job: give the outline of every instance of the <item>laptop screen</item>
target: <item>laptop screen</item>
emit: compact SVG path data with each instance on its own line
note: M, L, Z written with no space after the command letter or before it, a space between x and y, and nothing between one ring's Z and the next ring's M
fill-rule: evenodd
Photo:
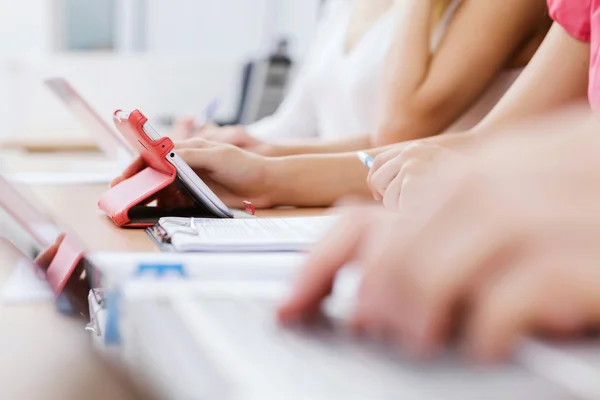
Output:
M58 227L32 204L23 193L18 190L4 177L0 173L0 206L22 226L33 238L39 246L46 247L52 245L56 240L60 233Z
M108 155L115 158L119 158L125 156L132 158L134 154L123 140L99 115L73 88L64 78L53 78L45 81L46 86L55 94L86 128L88 128L91 135L101 149Z

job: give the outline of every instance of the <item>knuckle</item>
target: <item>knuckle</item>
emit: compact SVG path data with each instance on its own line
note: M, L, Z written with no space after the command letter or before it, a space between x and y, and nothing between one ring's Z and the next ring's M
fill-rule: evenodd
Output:
M385 157L385 153L383 153L381 154L376 156L373 162L373 165L372 170L376 172L377 171L386 163L387 159L387 157Z

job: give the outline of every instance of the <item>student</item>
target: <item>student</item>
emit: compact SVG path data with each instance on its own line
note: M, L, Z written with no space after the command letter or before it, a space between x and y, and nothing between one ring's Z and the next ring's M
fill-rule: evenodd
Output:
M322 68L333 69L322 82L300 82L299 86L316 89L303 103L313 115L308 114L298 105L282 107L281 113L289 116L289 122L304 130L310 122L321 126L310 127L308 137L318 136L318 140L305 140L294 142L272 141L287 137L288 124L273 125L272 121L267 123L273 133L264 141L253 138L238 127L233 137L209 130L202 137L211 140L228 142L273 156L351 151L375 147L438 134L444 131L460 131L471 127L483 117L512 83L544 37L549 25L543 0L524 2L496 2L483 4L473 1L449 0L404 0L395 2L394 7L386 15L387 23L395 22L393 43L390 47L387 40L384 47L390 50L386 60L385 72L383 85L374 77L370 84L380 90L348 92L348 88L333 86L336 82L355 75L352 70L346 71L347 65L322 63ZM354 1L354 8L366 7L360 1ZM339 36L343 36L345 25L339 25ZM369 124L354 123L363 117ZM485 34L472 36L474 30ZM507 12L507 19L497 18ZM281 121L283 114L274 118ZM334 56L338 55L338 49L332 52ZM358 44L368 47L366 42Z
M362 266L362 279L352 323L357 329L396 341L418 356L432 356L449 344L453 332L463 332L466 349L478 358L487 361L503 358L519 345L520 339L533 334L569 335L600 327L600 246L600 168L600 122L590 121L585 111L557 116L543 123L525 125L497 140L489 139L478 148L469 150L470 168L451 163L427 176L430 187L447 186L419 207L394 213L379 207L350 209L336 228L314 249L289 298L279 309L279 317L284 323L309 316L328 294L337 270L350 263Z
M499 126L524 117L536 115L587 97L592 108L597 109L600 103L600 67L598 63L599 44L594 38L594 29L600 30L600 21L596 16L600 6L589 0L577 1L549 0L550 14L556 21L543 44L524 72L494 109L480 124L470 131L463 134L426 140L427 146L417 145L407 149L399 146L377 157L369 179L371 186L377 198L389 198L385 202L392 205L397 204L396 189L391 193L385 193L392 181L396 181L394 187L401 186L401 179L414 164L422 166L430 162L433 154L441 152L439 146L449 149L459 150L475 143L488 134L493 134Z
M265 141L284 139L302 139L317 138L329 140L351 137L359 133L373 131L376 125L376 115L379 105L374 99L380 98L380 81L385 59L394 31L394 16L391 10L394 0L330 0L325 3L317 33L301 70L284 101L275 114L248 126L207 127L195 133L203 138L235 144L259 153L270 153ZM190 125L184 120L179 125Z
M485 103L490 103L482 94L491 87L489 94L498 96L497 90L514 74L515 68L526 64L545 34L546 8L543 0L511 0L482 2L474 0L448 2L441 36L434 52L430 52L431 22L437 2L433 0L407 0L396 2L393 11L398 28L390 54L389 68L386 74L386 101L382 102L377 141L353 142L352 146L331 146L331 142L305 146L301 152L324 152L354 150L373 144L390 143L438 134L454 123L480 98ZM313 206L329 206L343 195L352 194L369 198L370 193L365 183L367 172L353 153L264 157L229 146L194 139L176 144L180 154L228 205L239 206L243 200L253 201L257 207L270 207L280 205ZM138 161L113 183L119 182L142 166ZM352 116L345 111L344 118L351 120Z

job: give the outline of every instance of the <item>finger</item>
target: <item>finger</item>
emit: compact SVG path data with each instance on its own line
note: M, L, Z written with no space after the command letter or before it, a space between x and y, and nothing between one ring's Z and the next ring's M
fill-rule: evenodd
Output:
M370 222L369 218L361 208L360 213L355 210L347 211L336 226L326 235L312 251L304 267L295 282L290 297L278 308L278 318L283 322L296 320L303 315L314 311L323 299L330 293L335 276L340 268L341 268L354 257L364 237L367 233Z
M401 329L396 329L387 317L390 312L387 308L391 304L387 304L379 298L379 293L375 290L369 288L369 285L364 279L358 291L355 309L350 321L349 326L354 333L360 335L366 334L381 341L386 341L390 340L401 341L401 337L402 333ZM395 306L395 311L398 311Z
M397 174L404 164L411 160L416 159L423 161L428 161L432 159L434 154L440 151L441 147L417 141L410 144L403 148L394 159L390 160L376 171L372 171L369 181L373 181L373 187L376 188L379 194L383 195L388 186Z
M398 174L388 186L384 194L383 203L386 208L392 210L397 210L401 202L402 193L407 183L407 179L418 179L419 176L422 176L427 166L422 162L415 159L411 159L403 164ZM413 197L418 197L418 194L413 194Z
M501 274L496 274L480 289L472 318L469 322L469 327L467 336L470 353L479 360L486 361L495 361L505 357L518 341L521 335L525 333L528 328L532 328L535 312L542 302L544 294L549 288L542 288L545 281L536 270L539 266L526 265L521 263L510 268L506 266L500 269Z
M147 166L145 162L141 157L138 157L125 169L121 175L116 178L110 183L110 187L113 187L125 180L135 175Z
M596 251L579 245L570 248L562 242L560 246L547 243L531 252L528 257L522 257L519 263L511 263L511 270L502 276L496 275L486 281L479 290L474 315L470 324L469 337L472 351L475 356L484 360L494 360L505 356L518 345L523 337L538 333L561 337L580 333L589 327L597 327L600 322L599 294L597 288L600 281Z
M210 146L203 148L178 148L177 153L193 170L202 170L210 173L217 170L227 162L227 160L224 154L224 148L219 146Z
M56 255L60 246L64 240L65 234L59 235L54 244L49 247L42 252L33 262L41 269L45 270L49 267Z
M422 163L417 163L402 179L402 183L399 194L397 207L405 213L410 215L423 217L423 214L416 211L423 210L426 212L425 217L434 211L429 206L432 202L435 204L437 193L444 189L436 185L436 180L431 180L428 174L431 170L430 166Z
M368 183L374 195L384 196L387 189L390 184L398 174L401 169L403 164L405 160L398 156L389 161L380 168L376 173L372 174L370 178L368 178Z
M373 165L369 173L368 179L370 179L372 175L376 173L381 167L391 160L398 156L404 149L408 145L405 143L403 143L381 153L374 158Z
M399 342L403 339L406 304L403 298L402 287L397 277L401 271L396 271L400 266L389 266L389 260L395 261L392 253L388 255L387 260L383 257L376 257L368 261L362 260L365 272L356 297L356 305L350 323L354 332L359 333L364 332L383 340L393 340Z
M218 146L219 144L204 139L196 138L191 139L174 143L175 149L179 155L179 151L183 149L199 149L212 148Z
M454 309L464 297L472 281L487 268L495 268L494 256L507 249L518 240L518 235L505 227L506 219L502 217L500 212L491 212L486 208L479 210L476 204L465 204L461 195L439 210L431 217L417 222L422 225L407 245L402 260L408 267L406 279L411 288L410 304L414 304L413 320L410 325L410 335L411 345L418 349L438 348L449 334Z

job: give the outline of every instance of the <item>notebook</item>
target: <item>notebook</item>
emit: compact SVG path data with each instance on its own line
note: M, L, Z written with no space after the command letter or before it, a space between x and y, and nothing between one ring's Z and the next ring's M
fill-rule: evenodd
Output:
M147 231L163 251L186 252L289 252L304 251L319 240L338 219L333 216L321 216L319 217L226 219L178 218L173 217L160 219L158 223Z

